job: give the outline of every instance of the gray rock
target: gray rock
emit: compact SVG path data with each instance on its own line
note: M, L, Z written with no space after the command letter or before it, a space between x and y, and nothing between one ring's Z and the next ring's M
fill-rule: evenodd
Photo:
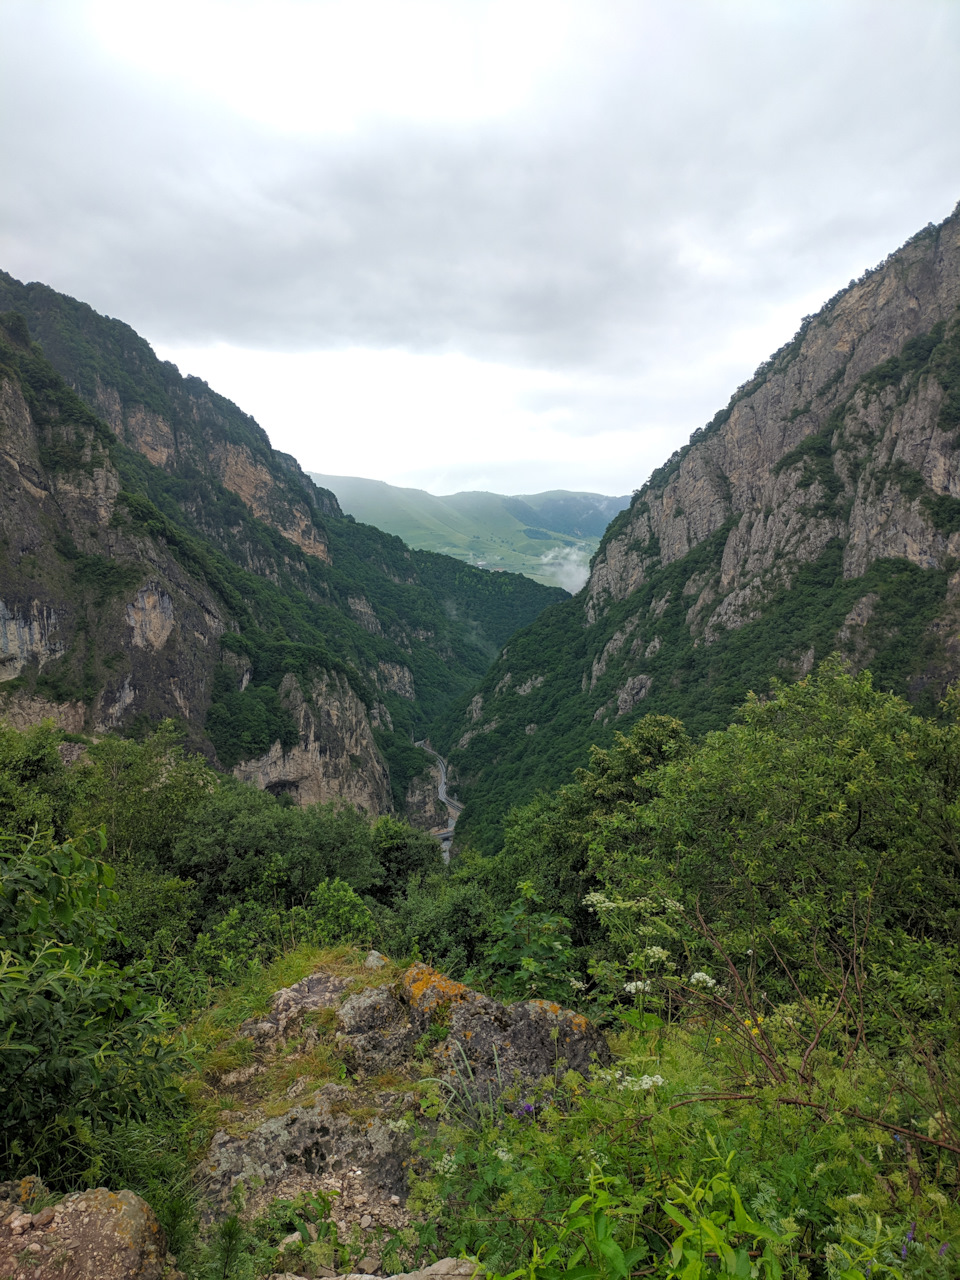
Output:
M376 970L382 968L388 963L388 959L381 953L375 950L371 950L366 957L364 961L364 968L370 970Z
M584 1017L552 1002L537 1000L506 1006L449 979L420 963L407 970L396 985L371 989L349 998L339 1010L337 1044L349 1066L358 1076L378 1075L388 1069L402 1069L415 1044L436 1020L448 1022L449 1032L433 1053L439 1073L461 1092L486 1099L496 1098L508 1086L558 1078L570 1069L588 1077L593 1060L607 1066L612 1057L603 1037Z
M336 1007L348 985L347 980L328 973L321 972L309 976L288 988L278 991L274 996L269 1013L260 1019L249 1019L240 1026L240 1037L250 1037L254 1042L255 1048L261 1052L280 1048L299 1031L305 1014L327 1008Z
M206 1216L215 1218L230 1211L230 1193L241 1181L247 1188L262 1187L266 1190L292 1172L301 1170L310 1174L333 1173L356 1167L364 1170L367 1183L380 1194L406 1196L404 1161L410 1158L410 1135L390 1127L387 1119L414 1106L411 1096L380 1092L372 1099L379 1113L371 1119L368 1112L352 1113L359 1101L352 1090L338 1084L327 1084L318 1093L314 1106L293 1108L283 1115L269 1119L245 1136L233 1137L221 1131L215 1135L202 1170L202 1183L208 1206Z
M104 1188L69 1194L52 1209L33 1214L20 1207L0 1222L0 1276L30 1275L31 1280L105 1280L159 1280L167 1273L165 1241L156 1218L146 1202L129 1190L114 1192ZM24 1266L24 1254L30 1257L29 1266Z
M365 990L349 997L339 1010L337 1047L351 1071L364 1076L378 1075L390 1068L396 1069L411 1053L425 1023L416 1010L412 1011L394 992L390 986Z
M459 1259L448 1257L441 1260L424 1269L383 1278L386 1280L441 1280L445 1278L475 1277L479 1280L483 1280L486 1274L482 1266L467 1259ZM336 1277L335 1280L370 1280L369 1274L361 1273L345 1273ZM284 1280L284 1277L271 1277L271 1280Z

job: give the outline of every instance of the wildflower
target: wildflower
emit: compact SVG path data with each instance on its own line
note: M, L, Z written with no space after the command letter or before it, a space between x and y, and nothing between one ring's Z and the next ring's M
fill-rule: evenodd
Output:
M440 1159L437 1164L437 1171L443 1176L447 1176L452 1173L456 1165L456 1161L452 1152L446 1152Z
M614 1085L619 1092L635 1092L648 1091L653 1087L662 1085L664 1081L663 1077L658 1074L653 1076L645 1075L639 1078L632 1076L620 1069L607 1069L596 1072L594 1078L603 1082Z
M582 991L586 989L587 984L580 980L572 977L567 980L574 991Z
M751 1035L758 1036L760 1032L758 1027L752 1027L751 1030Z
M715 1038L715 1043L720 1045L721 1041L721 1037L717 1036Z
M665 949L659 946L651 946L644 949L642 954L646 959L655 961L657 960L664 961L669 959L669 952Z
M651 983L648 981L636 981L624 984L624 991L629 994L648 993L651 989Z
M496 1150L496 1155L501 1161L510 1162L513 1158L513 1153L508 1150L500 1148Z
M708 989L716 987L717 983L711 976L701 971L697 971L692 974L689 979L690 984L696 986L700 986Z

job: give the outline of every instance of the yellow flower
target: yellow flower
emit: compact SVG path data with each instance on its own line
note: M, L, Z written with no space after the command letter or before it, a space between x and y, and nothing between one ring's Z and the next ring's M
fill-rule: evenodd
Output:
M751 1028L751 1033L754 1037L755 1036L759 1035L759 1028L754 1027L756 1028Z
M721 1043L721 1039L718 1035L716 1038L715 1036L715 1041L716 1045Z

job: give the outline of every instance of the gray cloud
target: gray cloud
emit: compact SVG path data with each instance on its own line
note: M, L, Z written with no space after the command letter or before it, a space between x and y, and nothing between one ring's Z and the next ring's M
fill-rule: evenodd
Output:
M946 216L960 194L959 5L947 0L727 4L679 0L674 4L609 4L610 33L524 114L479 126L385 124L332 140L279 135L123 71L87 43L81 24L33 3L10 4L3 67L4 119L0 265L22 277L43 279L129 321L157 342L193 344L216 340L279 349L390 345L416 351L458 350L479 358L634 378L685 352L692 372L708 359L720 336L755 322L777 304L813 291L822 299L930 220ZM564 401L584 431L629 423L631 386Z

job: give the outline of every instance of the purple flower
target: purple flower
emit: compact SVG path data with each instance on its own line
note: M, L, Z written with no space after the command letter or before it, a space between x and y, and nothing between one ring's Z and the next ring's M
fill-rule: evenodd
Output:
M948 1242L944 1242L938 1252L938 1257L942 1257L946 1254L948 1247Z
M912 1242L915 1236L916 1220L912 1224L907 1236L907 1241Z
M901 1250L901 1256L904 1261L907 1257L907 1245L908 1244L904 1243Z

